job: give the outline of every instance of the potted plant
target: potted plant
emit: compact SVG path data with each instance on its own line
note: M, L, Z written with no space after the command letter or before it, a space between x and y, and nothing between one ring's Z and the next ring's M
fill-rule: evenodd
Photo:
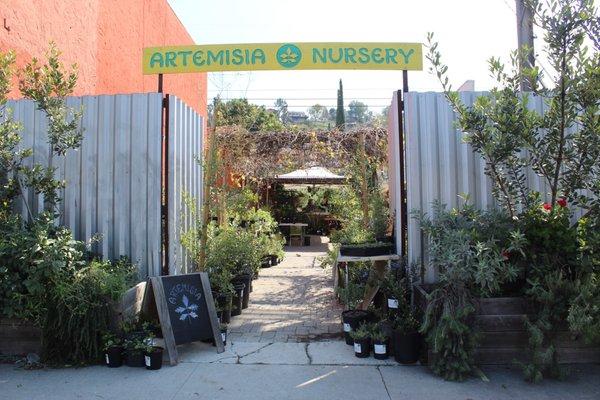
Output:
M374 358L379 360L383 360L387 359L389 355L388 348L389 338L383 330L380 325L376 324L372 328L371 337L373 346Z
M116 368L122 366L123 362L123 351L124 351L122 339L113 333L111 332L106 332L102 337L106 365L110 368Z
M422 341L421 333L419 331L420 324L415 314L410 310L408 313L398 316L393 320L394 334L393 341L394 339L394 359L398 362L404 364L412 364L418 361L420 353Z
M344 288L341 287L337 288L337 294L339 298L345 305L348 309L342 312L342 318L343 330L346 344L353 346L354 342L351 336L351 332L359 327L363 323L368 321L370 316L369 312L364 310L356 309L362 298L364 293L364 285L352 282L349 282L348 287Z
M353 341L355 356L359 358L365 358L369 357L370 353L371 345L371 329L368 323L362 323L359 328L350 332L350 336L352 337Z
M234 294L232 299L232 303L231 316L236 316L241 315L243 307L243 302L244 290L246 285L242 282L236 282L232 282L234 290Z
M124 346L126 358L126 364L130 367L146 367L145 358L145 354L148 349L145 335L141 337L137 335L133 335L124 340Z
M373 242L364 243L356 244L342 244L340 250L340 254L344 256L361 257L371 257L376 256L393 254L395 251L395 244L387 242L389 243L378 241Z
M395 245L392 243L379 241L375 239L375 234L368 228L363 227L359 221L354 220L349 222L340 230L333 233L331 238L332 242L340 243L340 255L345 256L362 257L366 257L392 254L395 250Z
M151 370L157 370L162 367L163 355L163 347L154 346L154 339L153 335L151 335L145 339L144 342L146 346L144 353L144 360L146 369Z
M390 272L386 274L386 275L381 284L381 291L385 298L385 305L390 313L397 315L407 311L410 308L407 282L405 278L399 280L394 273Z

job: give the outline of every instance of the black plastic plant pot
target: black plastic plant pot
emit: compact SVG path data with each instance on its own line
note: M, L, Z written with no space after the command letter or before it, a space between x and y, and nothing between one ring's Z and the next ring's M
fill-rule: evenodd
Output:
M261 261L261 268L268 268L272 266L270 258L266 258Z
M420 333L415 331L407 333L396 331L394 333L394 359L401 364L412 364L417 362L419 358L422 339Z
M388 342L388 340L383 341L375 340L373 342L373 350L374 358L379 360L383 360L388 359L389 355Z
M230 296L220 295L217 299L218 304L220 309L221 309L220 322L226 324L230 323L231 318L232 304L232 299Z
M145 354L145 363L146 369L151 370L157 370L162 367L163 355L163 349L158 347L154 347L152 352Z
M370 338L365 338L363 339L355 339L353 343L354 347L355 356L359 358L365 358L369 357L370 353L371 342Z
M367 257L393 254L395 245L388 243L383 243L378 245L367 245L363 246L359 245L342 245L340 248L340 255L344 256L363 257Z
M141 351L134 351L128 350L126 353L126 365L130 367L145 367L145 356L143 352Z
M242 309L244 309L248 308L249 304L249 297L251 290L252 277L251 274L241 274L243 275L238 275L235 279L236 284L237 283L242 283L244 284L244 288L242 300Z
M123 350L124 350L122 346L109 347L105 352L105 359L106 365L110 368L114 368L121 367L123 363Z
M243 283L235 283L234 286L235 295L233 296L232 303L231 316L236 316L241 315L242 311L243 301L243 295L245 284Z
M277 255L270 255L268 256L270 259L271 265L274 266L279 264L279 260Z
M358 328L361 323L366 321L369 317L369 312L362 310L347 310L342 313L343 330L346 344L349 345L353 345L354 342L350 335L350 332Z
M220 328L220 332L222 339L224 347L227 343L227 337L228 331L226 327L224 328Z

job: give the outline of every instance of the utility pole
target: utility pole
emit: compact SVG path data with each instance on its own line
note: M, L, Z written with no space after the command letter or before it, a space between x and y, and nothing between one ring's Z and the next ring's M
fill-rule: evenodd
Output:
M535 64L533 25L533 15L531 7L528 0L516 0L516 13L517 25L518 47L520 56L524 46L527 50L526 57L520 57L519 64L519 72L522 72L526 68L533 68ZM521 91L530 91L532 88L531 82L527 79L521 79Z

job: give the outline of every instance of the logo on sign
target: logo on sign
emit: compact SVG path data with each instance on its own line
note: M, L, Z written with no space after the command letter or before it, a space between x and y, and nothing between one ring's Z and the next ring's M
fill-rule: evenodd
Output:
M276 56L278 62L282 67L287 68L292 68L298 65L302 58L302 53L300 49L296 45L292 44L284 44L278 49Z
M198 311L198 305L190 302L187 296L183 294L182 299L182 305L176 308L175 311L176 313L180 314L179 318L182 322L187 319L191 321L193 319L198 318L197 309Z

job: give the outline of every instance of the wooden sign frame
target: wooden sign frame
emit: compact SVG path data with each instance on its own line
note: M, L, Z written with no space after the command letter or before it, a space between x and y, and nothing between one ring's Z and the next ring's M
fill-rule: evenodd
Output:
M170 365L176 365L178 362L178 356L177 345L172 326L162 278L168 278L169 276L163 277L149 277L144 300L144 309L146 313L151 313L151 307L153 303L156 307L156 311L160 324ZM201 272L202 273L186 274L187 275L199 275L209 316L209 321L213 335L214 342L218 353L224 352L224 346L219 327L219 323L207 273Z

